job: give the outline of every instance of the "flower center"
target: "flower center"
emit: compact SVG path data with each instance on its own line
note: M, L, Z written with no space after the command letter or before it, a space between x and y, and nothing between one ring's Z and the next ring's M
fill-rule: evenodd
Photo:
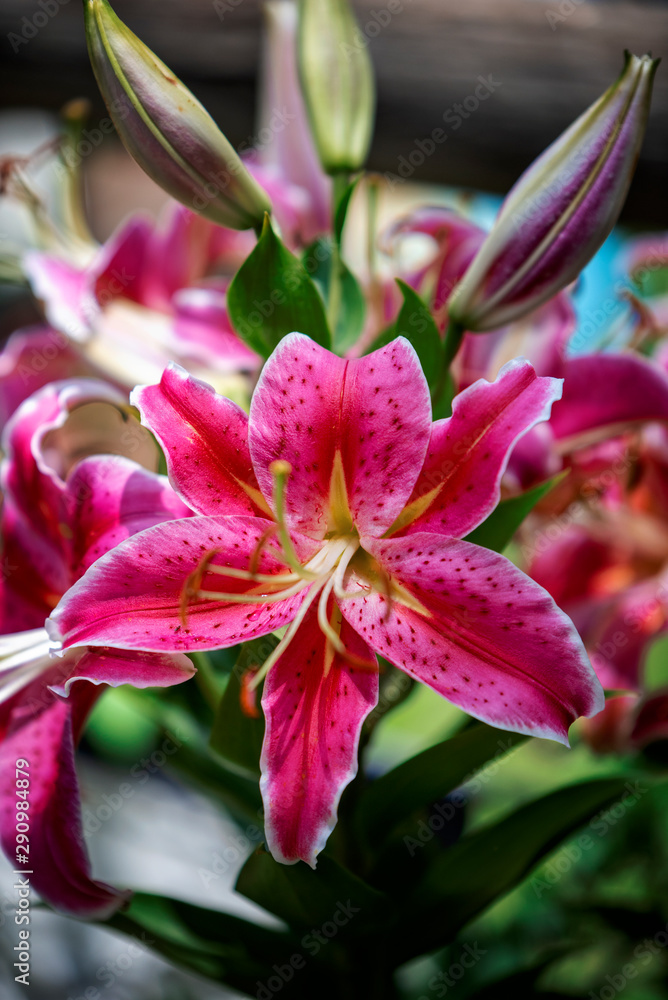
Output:
M275 649L247 685L250 691L254 690L285 651L316 600L318 625L326 639L327 649L325 660L327 671L332 664L334 652L364 669L377 669L376 664L350 655L340 637L341 618L335 603L330 615L329 609L330 596L341 599L348 597L343 588L345 574L351 561L360 548L359 536L353 527L344 493L337 497L333 528L321 548L304 564L296 553L285 519L285 484L292 470L288 462L276 461L271 466L274 483L274 505L277 523L261 536L251 557L248 570L216 565L211 561L220 551L215 549L207 553L187 579L181 595L181 618L185 625L188 603L192 597L224 603L255 604L265 606L291 598L304 590L308 591L295 617ZM280 545L280 557L291 572L276 574L256 573L260 552L273 535L277 535ZM201 589L205 574L213 574L256 584L251 590L233 593ZM338 483L335 467L333 482Z

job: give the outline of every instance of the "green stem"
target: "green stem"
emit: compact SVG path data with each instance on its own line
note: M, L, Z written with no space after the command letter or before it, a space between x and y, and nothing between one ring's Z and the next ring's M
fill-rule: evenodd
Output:
M327 314L328 324L333 338L335 335L341 306L342 288L341 247L335 235L332 241L332 251L327 302ZM349 182L348 173L342 173L332 176L332 229L335 234L335 222L337 209Z
M458 323L451 319L446 332L441 361L441 369L438 380L432 393L432 403L435 407L444 400L447 390L450 394L451 401L453 389L453 383L450 373L450 367L456 356L466 330Z
M210 660L206 653L201 651L194 651L189 653L190 657L197 669L195 680L198 687L204 699L208 705L214 712L217 710L220 699L220 692L213 668Z

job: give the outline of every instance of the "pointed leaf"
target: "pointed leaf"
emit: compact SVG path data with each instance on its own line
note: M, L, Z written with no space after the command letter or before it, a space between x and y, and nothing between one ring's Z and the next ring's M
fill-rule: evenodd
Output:
M466 536L465 540L501 553L512 539L515 533L526 517L542 498L561 482L568 475L568 471L564 471L521 494L501 501L486 520Z
M618 778L598 779L567 786L528 804L501 820L464 838L434 862L420 880L406 906L412 917L394 944L397 964L444 944L455 936L465 924L524 879L528 873L564 839L609 803L627 794L628 775Z
M430 388L434 387L440 374L443 349L440 335L436 324L429 309L414 289L400 279L395 280L404 298L395 326L395 336L403 336L411 342L417 353Z
M334 913L339 913L340 936L356 938L362 933L381 930L394 918L394 906L389 897L375 889L331 858L321 855L315 870L302 863L290 866L277 863L264 848L258 848L248 859L239 876L236 889L248 898L274 913L293 928L318 927L327 921L336 920Z
M295 331L304 333L323 346L329 348L330 338L323 301L316 287L301 263L283 244L273 230L267 215L258 243L234 277L227 292L227 305L230 318L237 334L250 346L264 357L268 357L284 336Z
M360 174L350 183L345 188L335 208L334 221L334 234L336 241L340 244L347 214L351 198L362 175Z
M469 779L490 760L496 759L524 741L526 737L515 733L503 732L481 723L469 728L413 757L373 782L362 796L356 817L361 833L376 846L389 838L393 830L414 812L441 799Z
M333 348L335 353L343 354L355 344L362 331L366 315L366 299L358 281L342 260L340 261L341 301L335 331L333 331ZM328 238L321 238L313 243L305 252L303 258L305 266L325 298L329 290L332 255L332 244Z
M272 963L283 963L299 950L299 940L289 933L267 929L232 915L204 908L171 898L138 892L133 898L129 909L107 921L107 925L132 936L142 945L151 948L173 962L208 978L255 994L257 982L272 976Z

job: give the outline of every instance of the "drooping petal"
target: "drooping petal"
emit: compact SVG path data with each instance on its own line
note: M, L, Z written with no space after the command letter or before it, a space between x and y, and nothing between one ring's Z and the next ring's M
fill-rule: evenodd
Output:
M248 449L248 418L235 403L215 393L211 386L191 376L177 364L169 364L157 386L139 386L131 395L131 400L140 410L143 421L158 438L166 454L170 479L175 490L192 509L203 514L265 514L269 512L259 492Z
M87 271L82 306L85 315L94 324L96 312L110 303L113 299L121 297L140 303L143 299L143 281L148 247L154 225L150 218L140 215L135 215L117 229L101 248Z
M434 423L427 456L406 510L400 516L393 530L407 533L428 530L456 537L466 535L489 515L499 501L500 482L511 452L518 438L537 423L548 418L552 404L561 395L561 382L557 379L538 377L528 361L518 359L505 365L494 383L481 380L458 395L453 402L453 416Z
M405 593L395 591L389 614L387 598L376 590L340 602L343 615L373 649L474 716L500 728L550 738L567 743L568 726L580 715L592 715L603 707L603 693L573 625L548 594L502 556L472 544L425 532L398 539L362 539L362 544L384 571Z
M378 673L361 669L345 661L327 645L312 607L285 653L268 672L262 699L266 728L261 760L262 777L261 782L265 813L265 830L269 849L276 860L290 864L301 859L314 868L317 854L322 850L336 822L338 803L343 790L357 773L357 748L362 722L378 702ZM350 653L372 662L373 655L367 645L349 625L338 617L340 636ZM330 603L330 611L337 615L337 609Z
M305 589L291 597L267 603L256 601L234 603L196 598L185 600L189 577L200 570L208 554L215 551L210 564L247 571L258 545L276 525L262 518L233 516L229 517L195 517L166 522L140 532L102 556L65 595L47 623L52 637L66 646L91 645L162 651L185 651L225 647L276 630L291 621L307 593ZM244 595L266 593L259 584L206 571L194 589ZM282 574L287 571L272 536L262 547L256 569L261 574ZM306 562L320 547L305 537L293 535L293 543L300 560Z
M72 571L75 578L103 554L128 537L155 524L168 520L189 517L192 513L173 491L166 478L152 473L121 456L90 457L79 463L67 482L66 502L73 539Z
M27 717L16 719L0 745L0 837L4 851L12 860L16 858L16 835L17 777L16 760L28 760L30 815L28 864L16 867L30 870L29 881L33 889L60 911L81 917L104 920L125 903L130 896L93 879L82 830L80 798L74 764L71 712L72 705L48 694L37 707L25 706Z
M36 298L42 302L47 320L55 328L75 342L85 342L90 334L89 322L82 308L82 304L87 277L85 269L53 255L32 250L24 256L22 264Z
M194 676L195 668L191 660L183 653L164 654L137 650L111 649L92 647L88 649L73 649L65 658L72 665L67 674L51 685L50 689L63 696L77 696L78 687L72 693L72 686L83 681L96 685L106 685L114 687L130 683L134 688L167 687L182 683Z
M582 443L576 439L586 436L595 437L595 432L605 429L609 437L613 429L624 430L628 424L653 420L668 421L668 376L656 365L636 355L629 354L601 354L576 357L568 360L565 367L564 396L555 406L550 423L556 438L562 442L562 448Z
M357 529L375 535L382 534L399 514L412 490L425 454L431 417L428 387L413 348L402 338L363 358L352 360L339 359L302 334L294 333L283 339L264 367L253 396L249 428L250 451L262 493L270 501L273 485L270 464L278 459L287 461L293 469L286 487L286 520L292 528L320 538L343 518L332 503L333 474L337 460L344 475L349 510Z

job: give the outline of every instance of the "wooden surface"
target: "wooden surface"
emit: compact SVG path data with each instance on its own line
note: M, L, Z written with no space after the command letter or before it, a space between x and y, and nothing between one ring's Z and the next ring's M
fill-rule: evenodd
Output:
M668 55L668 7L666 3L550 0L403 0L403 10L388 15L388 0L360 0L354 4L376 68L378 84L378 120L370 164L375 169L396 173L400 164L433 129L442 126L444 113L474 94L480 76L500 83L457 130L447 127L447 139L416 169L413 178L504 192L530 161L582 110L614 80L622 65L622 49ZM252 136L256 78L260 49L261 14L259 0L217 0L219 15L211 0L114 0L117 12L193 89L235 144ZM97 117L104 114L87 61L80 0L70 0L26 43L13 52L8 33L20 34L39 8L36 0L0 0L0 43L3 52L0 100L3 106L39 105L56 109L69 98L84 93L94 98ZM640 163L625 212L625 221L653 228L668 227L667 163L668 153L668 59L658 72L652 113ZM376 31L379 18L386 23Z

